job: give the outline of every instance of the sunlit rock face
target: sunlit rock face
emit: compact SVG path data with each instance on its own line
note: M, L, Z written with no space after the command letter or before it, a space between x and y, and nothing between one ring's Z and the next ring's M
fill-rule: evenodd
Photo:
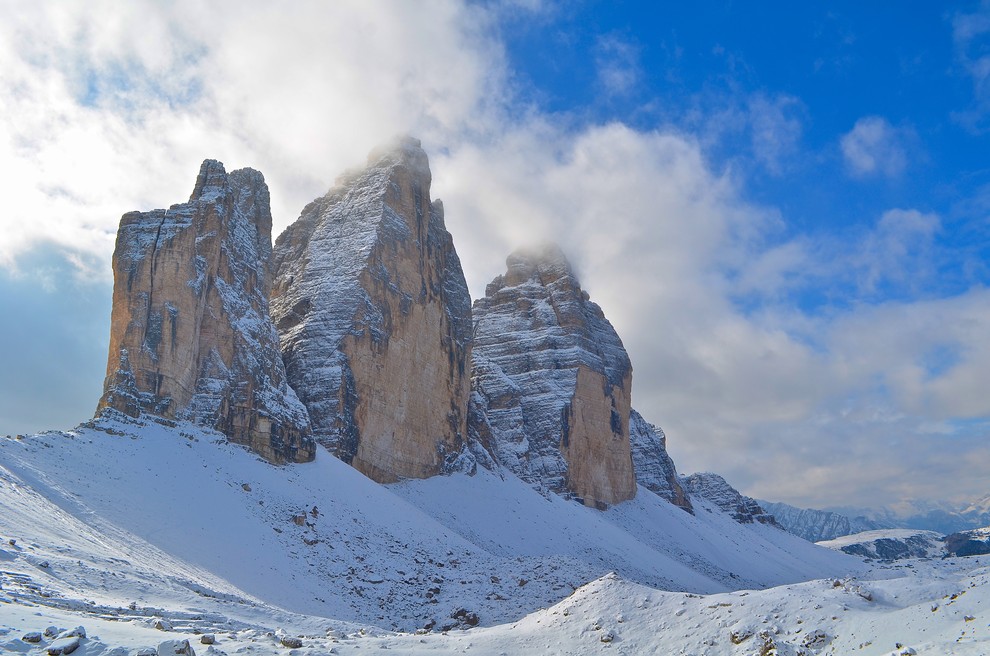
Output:
M269 315L271 221L269 191L261 173L247 168L227 174L219 161L203 161L190 201L162 210L128 213L121 218L113 259L114 287L107 375L98 413L109 407L134 417L143 413L191 421L220 430L232 441L247 446L274 463L311 460L315 454L307 412L287 383L276 331Z
M491 445L499 462L536 487L561 494L575 496L590 506L601 508L635 497L636 487L629 440L632 367L620 339L600 309L581 288L568 261L556 246L513 253L507 260L507 272L488 285L485 297L475 302L474 383L492 432Z
M662 429L646 421L634 408L630 414L630 438L633 462L637 481L640 485L689 512L693 512L692 505L680 482L675 466L666 449L666 437Z
M326 195L313 201L276 241L274 261L277 275L271 304L290 381L310 413L314 433L333 453L376 481L389 482L404 478L422 478L441 473L464 448L470 392L471 309L469 293L450 235L445 228L442 203L430 199L431 174L427 156L417 140L407 138L370 154L367 168L343 176Z
M780 527L775 518L764 510L755 499L743 495L734 488L722 477L714 473L706 472L692 474L681 479L682 486L690 497L706 499L734 518L738 523L750 523L757 522Z

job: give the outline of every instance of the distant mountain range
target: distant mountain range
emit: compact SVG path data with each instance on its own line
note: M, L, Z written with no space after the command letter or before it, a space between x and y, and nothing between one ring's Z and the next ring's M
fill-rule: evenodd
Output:
M778 523L789 532L814 542L829 540L851 534L882 529L916 529L935 532L946 535L990 525L990 494L974 502L955 505L943 502L908 501L897 505L875 509L844 507L825 510L800 508L783 503L760 501L762 507L777 519Z

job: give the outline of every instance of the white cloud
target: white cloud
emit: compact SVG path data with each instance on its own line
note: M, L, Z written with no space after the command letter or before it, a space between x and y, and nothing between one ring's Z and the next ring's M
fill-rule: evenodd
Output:
M804 108L797 98L787 95L779 95L771 98L764 94L755 94L750 99L748 105L748 115L751 131L752 149L757 161L764 165L771 173L778 174L782 172L784 161L796 153L803 129L799 114Z
M880 175L893 178L901 175L909 164L909 148L914 138L913 132L908 128L898 128L891 125L884 117L870 116L859 119L851 131L842 136L840 142L841 150L850 173L858 177L864 177Z
M12 191L0 223L0 266L13 267L19 254L43 242L108 259L117 222L124 211L165 205L187 197L200 161L208 156L224 160L230 169L248 165L263 170L273 191L273 208L277 229L293 220L304 203L323 192L339 171L360 161L373 146L396 133L412 131L432 144L489 132L505 94L503 55L486 11L452 1L434 0L414 5L349 2L296 2L289 5L233 2L160 4L149 0L122 6L115 2L9 3L0 31L0 110L6 119L0 127L0 163Z
M595 62L597 70L597 76L599 85L608 96L622 96L627 95L634 91L642 76L642 72L639 60L639 47L634 43L615 34L610 34L599 37L596 46Z
M986 54L987 37L990 33L990 3L984 1L973 13L957 13L952 19L953 33L953 40L956 50L956 56L963 69L973 82L973 105L968 109L957 112L953 115L962 125L976 132L985 128L984 121L990 106L990 55Z

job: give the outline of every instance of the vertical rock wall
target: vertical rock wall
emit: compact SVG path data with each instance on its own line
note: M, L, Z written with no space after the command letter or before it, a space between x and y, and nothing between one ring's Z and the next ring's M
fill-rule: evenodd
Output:
M269 192L261 173L245 168L228 175L219 161L204 161L189 201L164 210L126 213L121 219L113 258L114 286L107 378L97 412L110 407L133 417L145 412L169 418L191 420L223 431L231 441L245 445L272 462L311 460L315 454L306 411L288 385L278 346L278 337L267 310L270 285L271 223Z
M297 221L277 239L275 249L276 278L271 310L282 340L283 355L290 381L309 411L315 434L333 453L378 482L433 476L461 451L466 437L470 381L471 310L469 292L449 233L445 230L442 203L430 201L431 176L427 157L417 141L409 138L370 155L368 168L342 177L329 193L306 207Z
M499 461L528 482L554 492L572 494L588 505L601 508L634 497L636 490L629 436L632 367L620 340L600 309L581 288L562 252L556 246L532 251L521 251L509 256L507 272L488 285L485 298L475 302L474 380L493 434L493 449Z

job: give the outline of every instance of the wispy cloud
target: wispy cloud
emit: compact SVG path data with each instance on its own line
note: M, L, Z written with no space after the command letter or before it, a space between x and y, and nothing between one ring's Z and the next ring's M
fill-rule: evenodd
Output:
M631 40L625 39L617 34L608 34L598 38L595 53L595 61L598 83L604 93L610 96L624 96L632 93L640 82L643 73L640 63L640 46Z
M987 54L987 46L990 41L990 2L984 0L973 13L956 13L952 20L952 36L956 51L956 59L973 82L973 102L970 108L956 112L953 117L967 128L973 131L980 132L986 129L986 119L990 111L990 54Z
M894 127L884 117L870 116L859 119L851 131L842 136L840 143L842 153L850 174L857 177L882 176L892 178L900 176L908 167L911 147L916 137L909 127Z

